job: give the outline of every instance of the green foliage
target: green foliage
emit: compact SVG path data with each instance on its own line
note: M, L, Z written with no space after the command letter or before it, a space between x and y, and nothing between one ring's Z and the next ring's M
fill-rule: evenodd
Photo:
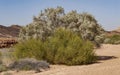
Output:
M111 44L120 44L120 35L113 35L111 36L107 36L104 42L104 43Z
M43 46L44 43L40 40L32 39L28 40L27 40L23 42L21 42L15 46L15 50L16 49L14 53L15 57L16 55L16 58L20 59L18 58L26 58L26 57L39 59L43 59L44 57L44 53L45 55L44 50L44 46L43 48L44 44Z
M45 41L39 41L34 39L25 41L16 45L15 48L16 48L15 52L15 56L18 58L32 57L38 59L46 60L51 63L56 64L62 64L71 65L88 64L94 62L95 62L95 54L93 50L93 45L90 41L86 40L83 40L80 36L79 37L77 33L73 33L71 30L67 29L67 30L64 28L58 28L60 29L56 29L54 34Z
M36 17L33 18L33 22L29 24L21 29L20 34L20 40L24 40L33 38L38 39L45 40L49 37L54 33L56 28L63 27L67 29L73 30L72 31L77 33L82 36L83 39L92 41L99 46L101 42L103 42L104 35L103 37L103 35L104 29L98 24L96 19L91 15L87 13L77 13L76 11L72 11L65 14L64 11L65 10L61 7L56 7L58 8L48 8L43 11L41 11L40 15Z
M95 57L94 57L95 55L93 51L93 44L92 46L91 42L83 40L75 33L74 33L69 30L62 29L58 29L54 34L52 37L51 36L47 42L48 46L47 44L46 50L47 50L46 54L48 57L46 58L49 62L57 64L75 65L84 64L86 64L91 63L95 61Z

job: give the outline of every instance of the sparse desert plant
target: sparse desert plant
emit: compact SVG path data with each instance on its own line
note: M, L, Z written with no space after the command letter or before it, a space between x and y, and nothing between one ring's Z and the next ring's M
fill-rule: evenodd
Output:
M14 49L12 48L3 48L5 49L1 49L0 51L2 54L2 58L1 56L2 63L5 65L9 65L14 59L15 61L14 54L13 56Z
M39 61L35 59L31 58L24 58L26 59L21 59L10 64L8 67L10 70L18 70L16 71L25 70L35 70L36 72L40 72L42 68L43 69L46 70L50 68L49 62L48 64L46 61Z
M120 35L114 35L110 36L106 36L106 38L104 42L104 43L111 44L120 44Z

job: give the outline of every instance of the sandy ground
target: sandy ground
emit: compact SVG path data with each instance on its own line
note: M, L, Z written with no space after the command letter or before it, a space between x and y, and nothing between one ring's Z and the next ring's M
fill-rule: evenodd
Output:
M28 72L24 71L19 72L11 71L5 72L0 74L1 75L5 75L5 73L11 73L13 75L120 75L120 45L103 45L101 48L96 50L96 53L97 55L102 57L103 56L111 57L112 56L116 57L117 58L113 58L106 60L101 60L97 62L99 63L96 63L88 65L72 66L56 65L51 65L51 69L50 70L39 73L34 73L34 71L26 71Z

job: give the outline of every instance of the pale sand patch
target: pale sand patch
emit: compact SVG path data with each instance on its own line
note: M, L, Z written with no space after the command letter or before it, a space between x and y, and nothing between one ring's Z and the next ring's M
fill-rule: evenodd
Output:
M39 73L34 73L34 71L26 71L28 72L23 71L16 73L18 72L13 71L9 71L9 73L12 73L14 75L120 75L120 45L111 45L107 44L107 45L104 44L101 48L96 50L96 54L100 56L113 56L118 58L115 58L107 60L102 60L98 62L100 63L96 63L88 65L72 66L56 65L51 65L51 69L50 70ZM1 73L0 75L4 75L4 73Z

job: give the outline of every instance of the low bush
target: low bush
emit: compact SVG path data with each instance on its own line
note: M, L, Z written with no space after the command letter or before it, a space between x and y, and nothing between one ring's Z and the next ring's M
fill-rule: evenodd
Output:
M8 69L13 70L18 70L16 71L25 70L35 70L36 72L40 72L42 68L43 69L46 70L50 68L49 63L48 63L45 61L39 61L35 59L31 58L24 58L26 59L21 59L12 63L8 66Z
M29 57L27 58L35 58L41 60L43 59L45 55L43 54L45 54L44 51L45 53L44 49L43 45L44 46L42 41L41 40L29 39L31 40L27 40L23 42L18 43L20 44L15 45L15 50L14 54L17 59Z
M56 64L60 64L73 65L88 64L92 63L96 61L95 55L93 47L93 45L90 41L86 40L84 40L79 36L78 35L78 34L72 32L72 31L61 28L60 28L56 30L54 34L45 41L44 42L39 40L33 40L35 39L28 40L24 42L20 43L15 46L15 50L16 48L14 55L15 53L15 55L18 59L21 58L30 57L31 59L31 57L41 60L45 60L49 62L49 63Z
M104 42L104 43L111 44L120 44L120 35L113 35L111 36L107 36Z

